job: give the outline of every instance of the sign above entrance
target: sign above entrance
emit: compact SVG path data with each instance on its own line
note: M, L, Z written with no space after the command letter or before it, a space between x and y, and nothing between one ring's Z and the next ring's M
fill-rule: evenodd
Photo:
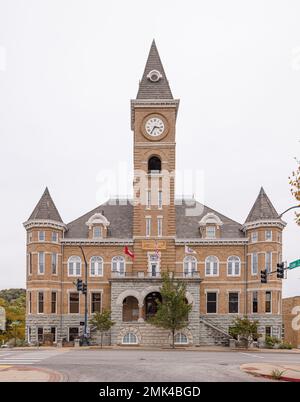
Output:
M142 249L145 250L165 250L166 248L166 241L162 240L143 240L142 243Z

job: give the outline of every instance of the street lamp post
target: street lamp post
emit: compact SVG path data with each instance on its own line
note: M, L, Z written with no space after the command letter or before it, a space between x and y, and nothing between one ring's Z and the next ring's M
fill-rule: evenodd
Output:
M85 254L82 246L80 244L79 248L80 247L84 260L85 266L85 284L83 284L83 292L85 296L85 301L84 320L84 330L83 345L87 345L89 344L88 339L87 329L88 313L88 302L87 298L88 284L88 266Z

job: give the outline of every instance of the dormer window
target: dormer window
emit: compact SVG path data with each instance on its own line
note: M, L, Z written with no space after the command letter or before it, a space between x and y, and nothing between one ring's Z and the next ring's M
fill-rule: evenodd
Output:
M206 238L211 238L209 239L216 238L216 226L210 225L206 227Z
M99 239L107 237L107 229L110 223L107 219L101 212L93 214L86 223L89 229L89 238L92 239Z
M202 236L203 237L209 239L214 239L218 237L220 237L220 228L223 224L223 223L219 217L215 213L211 212L205 215L199 222L200 232Z
M101 238L102 236L102 231L101 227L94 227L93 230L93 238Z

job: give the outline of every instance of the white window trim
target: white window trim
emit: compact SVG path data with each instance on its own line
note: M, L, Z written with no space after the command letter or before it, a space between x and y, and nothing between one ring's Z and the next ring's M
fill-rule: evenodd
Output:
M96 226L92 228L92 231L93 239L102 239L103 237L103 227L99 226ZM95 230L99 230L100 231L100 235L98 236L95 235Z
M137 345L138 343L138 338L136 334L132 332L127 332L127 334L126 332L122 338L122 344L127 345ZM125 335L126 337L129 333L135 336L136 342L124 342Z
M229 256L227 260L227 276L232 277L240 277L241 275L241 260L239 256L233 255L231 256ZM239 273L237 274L235 274L235 265L232 269L232 274L229 274L229 259L232 258L237 258L239 263Z
M45 252L43 251L39 251L38 254L38 275L45 275L45 267L46 269L45 264L46 266L45 261ZM43 256L43 272L40 271L40 257L41 253Z
M68 314L75 315L80 315L80 309L81 297L80 292L79 292L75 290L70 290L72 289L68 290L67 295L68 293ZM79 308L79 312L77 313L71 313L70 310L70 295L71 293L75 293L79 294L79 303L78 301L79 306L78 306ZM75 324L74 328L76 326Z
M219 265L220 265L218 257L211 255L209 256L207 256L205 260L205 276L208 277L218 277L219 275ZM207 259L210 257L215 257L217 261L217 274L213 274L213 267L211 270L211 262L210 265L210 272L208 275L206 269Z
M270 271L268 269L267 272L270 272L272 271L272 265L273 261L271 260L273 260L272 255L272 251L268 252L263 253L265 254L265 269L267 269L267 254L271 255L270 256Z
M100 293L101 297L100 302L100 313L102 313L103 309L103 289L91 289L93 290L89 291L89 303L90 309L89 307L90 314L95 314L93 313L92 312L92 294L95 293Z
M272 230L266 230L265 233L265 241L270 242L271 242L273 237L273 233ZM268 240L267 235L268 232L271 233L271 236Z
M251 233L251 242L253 243L257 243L258 241L258 233L259 232L255 231ZM256 239L254 241L253 235L255 234L256 235Z
M116 273L121 277L127 276L126 275L126 260L123 256L117 255L113 257L112 256L111 263L111 271L112 273ZM122 258L124 263L124 273L121 274L119 271L114 271L113 268L114 259L116 259L117 258Z
M145 217L146 233L146 237L150 237L151 235L151 231L152 221L151 216L147 216Z
M58 242L58 232L54 231L52 231L51 234L51 242L57 244ZM56 234L56 240L53 240L53 234Z
M216 225L210 224L205 227L205 238L208 239L216 239L217 229ZM214 229L213 233L214 232L213 236L209 235L208 234L208 229L211 229L212 228Z
M174 341L175 344L180 345L187 345L189 342L187 335L182 332L179 332L175 334L175 338L176 339L176 336L181 335L183 335L185 337L186 341L187 342L176 342L176 340L175 340Z
M160 209L161 210L163 206L163 195L162 190L159 190L158 193L158 209Z
M151 190L147 189L146 192L146 209L149 210L151 209Z
M56 275L57 277L58 273L58 253L56 252L52 252L51 255L51 275ZM52 261L52 257L55 253L56 257L56 273L53 273Z
M149 277L155 277L153 276L152 276L151 261L151 256L156 255L156 253L154 252L149 252L147 253L148 267L148 275ZM157 262L156 277L160 277L160 259L159 257L157 260Z
M52 328L55 328L55 336L53 342L56 343L57 343L57 327L58 326L54 325L50 327L50 332ZM52 333L51 331L50 333Z
M50 315L54 315L57 314L57 310L59 309L57 309L58 299L58 292L56 291L51 290L50 295ZM55 311L55 313L52 313L52 293L55 293L56 295Z
M102 257L100 256L91 256L89 263L89 267L90 267L89 271L90 277L103 277L104 273L104 261ZM99 258L101 259L102 271L101 275L95 274L97 273L93 274L92 273L92 259L95 258Z
M162 216L158 216L157 219L157 235L158 237L162 237L163 235L163 218ZM160 221L160 225L159 223Z
M259 306L259 292L256 290L250 292L252 293L251 300L251 313L254 314L258 314ZM258 294L257 295L257 312L254 312L253 309L254 297L254 293Z
M264 311L265 309L265 314L272 314L272 309L273 311L272 307L273 297L272 291L268 290L266 290L265 293L265 306ZM267 292L270 292L270 305L271 309L270 307L270 312L266 312L266 301L267 303L266 296Z
M43 291L37 291L37 314L45 314L45 292ZM43 295L43 312L40 312L39 309L39 294L42 293Z
M82 262L81 257L75 255L68 257L67 265L67 269L68 277L81 277L82 269ZM77 276L76 271L76 266L75 269L73 267L73 273L75 270L75 274L70 274L69 264L71 259L74 258L79 258L80 260L80 272Z
M27 273L30 277L33 273L32 266L32 253L30 252L28 253L27 254Z
M251 254L251 275L254 276L258 275L258 253L256 252L252 253ZM255 274L253 269L254 267L254 254L256 254L257 258L257 271Z
M219 298L219 290L212 290L214 289L210 290L208 288L205 292L206 296L206 314L210 315L214 315L218 314L219 308L219 302L218 304ZM208 302L207 297L208 293L215 293L216 295L216 312L214 313L208 313L207 310L207 304Z
M45 231L38 231L38 242L45 242L46 238L46 234ZM42 241L40 238L40 233L44 233L44 237L43 235L44 239Z
M77 328L78 330L78 338L80 335L80 327L77 325L73 325L75 326L69 326L68 329L68 342L70 342L70 329L73 328Z
M198 271L198 262L196 257L191 255L188 255L184 257L183 262L183 273L187 276L192 276L192 273ZM185 266L186 260L189 260L188 272L186 274L185 270ZM192 259L195 263L195 271L192 271L191 267L192 263Z
M228 292L228 314L240 314L240 291L231 290L229 291ZM236 313L230 313L229 310L229 306L230 300L229 295L232 293L238 293L238 312Z

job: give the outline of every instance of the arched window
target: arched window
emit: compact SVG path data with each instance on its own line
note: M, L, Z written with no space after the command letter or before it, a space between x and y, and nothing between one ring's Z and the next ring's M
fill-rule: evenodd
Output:
M197 259L193 256L186 256L184 259L183 264L183 268L185 276L192 276L197 270Z
M121 256L116 256L112 258L112 272L119 274L120 276L124 276L125 274L125 258Z
M135 333L129 332L123 337L122 342L124 344L138 344L138 340L136 335L134 334Z
M131 296L127 296L123 301L123 311L122 318L124 322L138 321L139 315L139 310L138 301L135 297Z
M208 256L205 261L205 275L208 276L218 276L219 274L219 261L217 257L213 256Z
M98 256L92 256L90 260L90 276L103 276L103 261L102 257Z
M68 260L68 276L81 276L81 258L78 256L70 256Z
M239 257L235 256L230 256L227 261L227 272L228 276L240 276L240 272L241 262Z
M161 159L157 156L153 156L149 158L148 163L148 172L160 172L161 170Z
M182 333L177 333L174 340L175 344L188 344L188 340L186 335Z

